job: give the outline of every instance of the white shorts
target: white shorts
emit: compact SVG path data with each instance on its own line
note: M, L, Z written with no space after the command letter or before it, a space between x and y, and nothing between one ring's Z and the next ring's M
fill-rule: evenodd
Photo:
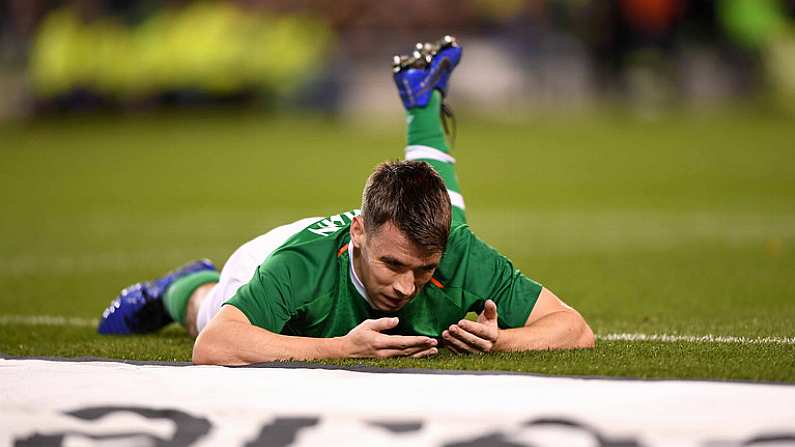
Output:
M295 234L313 223L323 218L313 217L299 220L293 223L278 227L244 244L233 253L222 268L219 281L210 291L199 307L197 318L197 329L200 333L206 325L220 310L223 304L234 295L238 288L246 284L250 281L259 265L263 263L270 255L274 251Z

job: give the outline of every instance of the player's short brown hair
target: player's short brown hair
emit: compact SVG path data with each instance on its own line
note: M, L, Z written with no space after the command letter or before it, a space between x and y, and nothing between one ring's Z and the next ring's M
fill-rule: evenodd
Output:
M437 172L425 161L399 161L385 162L378 165L368 179L363 192L361 215L367 232L376 232L383 224L390 222L421 250L428 254L444 252L449 235L451 222L451 202L444 182Z

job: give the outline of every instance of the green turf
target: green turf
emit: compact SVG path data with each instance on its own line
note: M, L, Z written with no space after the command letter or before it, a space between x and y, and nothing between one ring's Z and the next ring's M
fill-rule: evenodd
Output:
M645 122L614 114L521 120L506 125L472 117L460 117L456 153L471 224L477 233L513 259L518 266L581 311L598 334L626 333L795 337L795 127L787 117L737 110L703 115L673 115ZM0 315L48 315L96 318L123 285L158 275L184 261L203 256L222 262L238 244L273 226L310 215L326 214L356 206L364 179L376 162L401 156L403 126L361 125L310 118L281 118L240 112L127 118L76 117L58 121L0 125L0 193L4 210L0 222ZM431 360L364 361L368 365L528 371L555 374L767 380L795 382L795 346L782 344L603 342L593 351L549 352L461 358L446 354ZM94 356L131 359L189 360L192 341L176 327L154 336L114 338L96 336L91 328L23 325L6 321L0 325L0 351L10 355Z

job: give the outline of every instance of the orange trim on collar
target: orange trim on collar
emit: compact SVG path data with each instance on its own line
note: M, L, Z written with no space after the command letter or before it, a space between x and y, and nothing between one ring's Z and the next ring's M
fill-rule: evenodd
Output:
M347 242L346 244L342 246L339 250L337 254L338 257L342 255L348 248L349 244Z

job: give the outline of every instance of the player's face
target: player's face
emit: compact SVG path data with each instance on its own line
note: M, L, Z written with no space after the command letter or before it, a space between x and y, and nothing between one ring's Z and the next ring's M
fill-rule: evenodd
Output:
M415 297L430 280L441 258L441 253L430 254L424 253L416 247L391 223L384 224L373 234L365 233L363 222L357 217L351 227L352 241L359 254L354 265L361 280L374 307L384 312L397 312Z

